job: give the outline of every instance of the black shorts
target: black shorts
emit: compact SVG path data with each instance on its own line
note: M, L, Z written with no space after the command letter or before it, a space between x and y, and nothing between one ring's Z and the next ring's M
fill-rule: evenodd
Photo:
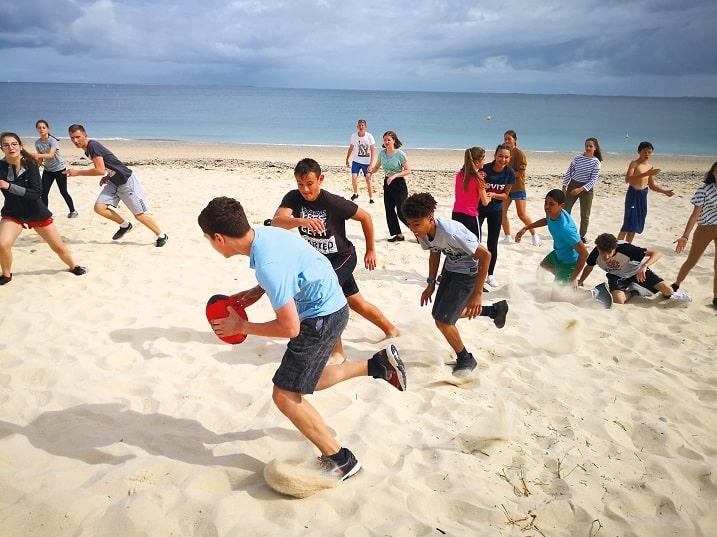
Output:
M626 278L619 278L616 276L608 273L607 276L610 291L627 291L627 288L632 282L648 290L654 294L660 292L654 287L664 280L657 275L648 268L646 271L646 277L644 282L638 282L636 275Z
M331 352L339 339L348 322L349 313L348 304L336 312L325 316L305 319L301 322L299 334L290 340L279 367L275 373L272 381L279 388L301 394L312 394L329 359Z
M432 310L432 316L436 320L453 326L461 316L465 308L469 298L475 289L476 281L476 274L463 274L443 270Z
M334 256L330 261L335 272L345 297L348 297L358 293L359 289L353 274L357 264L357 258L355 250L352 249L350 253Z

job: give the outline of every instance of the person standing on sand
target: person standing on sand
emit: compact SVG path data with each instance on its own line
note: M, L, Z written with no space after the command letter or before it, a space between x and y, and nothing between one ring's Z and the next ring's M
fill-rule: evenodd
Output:
M675 281L672 285L673 290L677 291L686 277L699 260L709 244L712 243L717 250L717 160L704 177L704 185L697 189L691 200L693 209L685 228L682 236L675 241L677 254L684 251L693 228L697 224L688 257L681 267ZM717 251L714 256L713 279L713 307L717 308Z
M481 241L481 231L478 221L479 205L487 205L491 201L486 192L484 180L486 174L482 170L485 151L482 147L472 147L465 149L463 167L455 174L454 197L454 202L452 214L452 219L462 224L477 237L479 244Z
M519 218L525 225L529 225L532 221L528 215L526 210L527 200L525 181L525 177L527 165L527 158L524 152L517 147L517 133L513 130L507 130L504 134L504 144L510 148L510 160L509 165L515 174L516 182L510 192L509 197L503 204L502 225L503 231L505 236L503 242L508 244L514 242L511 235L508 211L513 201L515 201L516 210ZM541 241L535 230L530 229L533 246L541 246Z
M660 170L653 167L648 161L654 150L653 145L647 141L643 141L638 146L639 157L630 163L624 180L628 185L625 200L624 220L620 231L617 237L618 242L624 240L629 243L633 241L636 233L640 234L644 229L647 213L647 197L649 190L654 190L669 197L674 195L673 190L664 188L656 184L654 180L655 175L659 174Z
M41 119L36 122L36 129L41 137L35 141L36 152L32 155L37 161L43 165L42 182L42 201L49 209L49 192L54 182L56 182L69 211L68 218L75 218L79 215L75 209L73 200L68 191L67 186L67 176L65 173L66 166L60 155L60 149L57 138L52 135L49 130L49 125L47 121Z
M363 119L359 119L357 125L357 132L352 134L346 157L346 166L351 166L351 176L353 193L351 197L351 201L358 199L358 172L363 173L366 182L370 205L374 203L372 187L372 174L370 170L375 160L375 141L373 136L367 130L367 122Z
M5 132L0 135L0 144L4 157L0 162L0 189L4 197L4 202L0 215L0 267L2 271L0 278L0 285L7 285L12 279L12 246L24 228L33 229L43 239L68 267L70 272L78 276L86 273L86 269L76 264L53 223L52 214L41 201L42 185L39 168L29 152L25 151L19 136L15 133Z
M571 162L563 178L562 190L566 197L565 202L565 210L570 214L576 200L580 199L580 238L584 244L586 240L586 234L588 229L591 209L594 195L594 188L599 180L602 156L598 140L592 137L585 140L584 153L575 156Z
M68 131L73 144L84 151L86 156L92 160L94 167L87 169L69 169L65 172L71 177L80 176L101 176L100 184L103 188L95 203L94 209L97 214L121 225L111 240L119 240L134 227L110 207L117 208L121 200L138 220L156 234L155 247L163 247L169 238L160 228L154 219L147 214L149 207L139 180L129 168L122 162L107 148L95 140L89 140L84 126L77 124L69 126Z
M199 214L198 223L211 246L226 258L239 255L248 257L250 268L254 269L258 283L255 287L236 294L236 298L243 307L250 306L266 294L275 313L275 319L265 322L246 322L233 308L228 308L228 316L212 322L213 331L221 337L240 333L275 338L290 338L279 367L272 380L274 384L272 398L276 406L321 453L320 464L327 473L342 481L358 473L362 466L352 452L338 443L315 408L309 402L305 396L355 377L368 376L385 381L400 391L406 390L405 368L394 345L376 353L366 361L327 365L330 355L348 322L349 308L330 262L303 239L289 231L271 226L252 228L239 201L226 197L220 197L212 200Z
M304 239L329 260L338 278L341 288L350 308L382 330L387 338L400 335L399 331L376 306L368 302L361 294L353 274L357 264L356 250L346 235L346 221L351 220L358 221L361 225L366 245L364 264L368 270L374 270L376 266L376 259L373 228L371 216L353 202L322 189L324 177L320 165L314 159L306 158L298 162L294 170L294 175L298 188L287 193L283 198L271 221L271 225L287 229L298 228L300 236ZM339 338L330 363L340 363L345 360L341 338Z
M408 226L402 212L402 206L408 195L408 191L405 178L412 172L405 153L400 148L402 144L397 135L394 131L386 131L383 136L383 149L379 154L377 162L370 168L370 172L374 174L382 165L385 176L383 188L385 212L390 235L388 242L395 242L405 240L400 227L399 220Z

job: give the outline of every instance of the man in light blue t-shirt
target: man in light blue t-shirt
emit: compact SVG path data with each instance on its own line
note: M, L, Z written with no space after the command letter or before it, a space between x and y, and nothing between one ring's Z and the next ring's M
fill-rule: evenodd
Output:
M273 401L284 415L288 417L301 433L321 451L320 461L323 468L342 481L358 472L362 466L352 452L337 442L316 410L310 404L304 396L351 378L367 375L384 380L402 392L406 386L405 368L394 345L374 354L370 360L326 366L328 359L348 321L348 306L336 275L329 260L297 235L286 230L272 227L251 228L241 204L232 198L220 197L211 201L199 215L198 223L212 247L225 257L240 255L249 256L250 268L255 269L258 285L234 295L243 308L250 306L266 294L275 312L275 319L267 322L247 322L232 308L227 308L228 316L212 322L213 331L220 337L243 334L291 338L273 379Z

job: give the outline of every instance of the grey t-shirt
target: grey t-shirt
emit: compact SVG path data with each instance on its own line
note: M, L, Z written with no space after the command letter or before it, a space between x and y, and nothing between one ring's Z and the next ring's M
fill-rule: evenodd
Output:
M60 155L60 148L57 140L51 136L46 140L39 139L35 141L35 148L38 153L47 154L53 147L56 150L55 155L52 159L47 159L43 160L43 164L45 171L54 172L65 170L66 166Z
M445 270L463 274L476 274L478 269L478 262L474 256L479 244L477 237L462 224L453 220L435 217L436 233L432 241L427 236L419 239L419 243L424 250L429 250L433 252L440 252L446 255Z

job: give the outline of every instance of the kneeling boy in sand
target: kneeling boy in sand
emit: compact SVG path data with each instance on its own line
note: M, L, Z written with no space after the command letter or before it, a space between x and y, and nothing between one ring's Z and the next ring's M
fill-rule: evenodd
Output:
M639 158L630 163L626 174L625 181L629 185L625 197L624 220L616 240L625 240L630 244L633 240L635 235L643 232L647 214L647 197L650 189L670 197L674 195L673 190L663 188L655 183L654 178L660 171L652 166L648 161L654 150L653 144L644 140L638 147Z
M304 396L351 378L368 375L386 381L402 392L406 386L405 368L395 347L391 345L368 360L326 366L329 357L348 321L348 307L337 278L328 260L298 236L288 231L272 227L251 228L241 205L237 200L221 196L212 200L199 214L198 223L213 248L225 257L240 255L249 257L250 268L255 269L258 285L235 295L242 305L247 308L266 293L276 314L276 319L261 323L246 321L230 307L228 317L212 322L216 335L225 336L239 333L272 337L286 337L290 339L280 365L273 378L273 400L278 408L308 440L320 450L322 467L342 481L355 474L362 468L352 452L337 442L316 410Z
M551 300L573 302L588 298L596 298L608 308L612 303L604 287L589 291L589 295L575 292L578 286L578 278L585 264L588 254L587 250L578 232L576 225L569 213L564 209L565 203L565 193L559 189L553 189L547 193L544 203L545 217L522 228L515 236L515 240L518 244L526 231L540 227L547 226L553 240L554 249L541 261L540 268L554 274L556 283L566 286L574 293L564 293L560 287L554 287L551 294Z
M659 292L665 298L682 301L690 301L689 296L683 291L675 291L661 278L648 268L662 257L661 251L643 248L624 242L619 242L616 237L608 233L603 233L596 238L595 242L596 246L587 257L586 265L579 279L579 284L583 283L590 274L596 264L607 273L608 285L615 303L624 304L635 295L650 296Z
M439 218L434 215L437 203L429 192L410 195L403 205L403 211L409 227L424 250L430 250L427 286L420 298L421 306L428 304L434 292L442 253L447 255L432 311L432 315L438 328L456 353L458 357L452 373L458 376L469 374L476 366L478 361L466 350L456 325L457 320L462 317L472 319L478 316L490 317L498 328L504 327L509 304L504 300L489 306L482 306L482 295L491 255L489 251L479 243L477 237L459 222L449 219Z
M304 158L295 166L294 174L298 188L287 193L282 200L271 222L273 226L289 229L298 227L300 236L328 259L337 275L341 288L350 308L371 322L383 331L386 337L394 337L400 334L398 330L376 306L366 301L359 291L353 272L357 264L357 258L354 246L346 235L346 221L352 219L361 223L366 245L364 264L368 270L374 270L376 265L373 228L371 216L353 202L322 189L324 177L320 166L314 159ZM344 360L342 343L339 338L331 363L339 363Z

